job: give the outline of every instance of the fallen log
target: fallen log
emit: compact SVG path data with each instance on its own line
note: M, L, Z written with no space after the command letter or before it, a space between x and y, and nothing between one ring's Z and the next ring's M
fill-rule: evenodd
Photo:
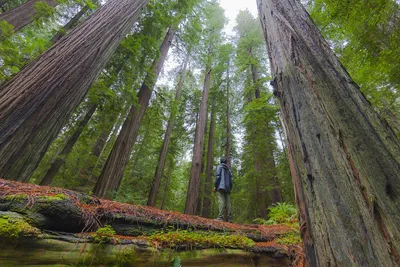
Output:
M51 243L61 256L68 251L76 251L68 257L71 264L100 258L97 251L93 257L93 251L102 250L110 258L117 257L122 250L133 250L137 254L140 250L140 261L136 261L148 267L150 261L155 266L162 266L173 258L180 257L185 259L187 266L195 266L200 263L227 257L226 253L235 255L237 261L246 260L252 267L255 259L271 262L267 266L287 266L291 261L294 266L302 266L301 244L286 245L275 242L281 237L296 230L286 225L244 225L228 223L174 212L162 211L151 207L125 204L102 199L65 189L14 182L0 179L0 237L2 249L0 253L0 263L12 264L19 260L19 264L25 264L20 257L15 258L13 251L27 251L27 243L32 253L41 251ZM52 256L42 264L56 264L61 258ZM155 265L154 251L161 253L163 260ZM201 251L201 257L196 259L190 252ZM285 265L272 265L273 260ZM217 249L221 253L206 252ZM192 258L186 257L184 253L190 254ZM29 256L24 259L30 261ZM61 249L60 243L65 249Z

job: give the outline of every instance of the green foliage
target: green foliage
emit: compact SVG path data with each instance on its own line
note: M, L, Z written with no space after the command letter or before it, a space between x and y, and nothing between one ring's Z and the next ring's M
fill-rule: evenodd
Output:
M268 208L269 212L268 216L269 218L267 222L265 223L270 224L288 224L297 223L297 219L298 215L296 207L292 204L283 202L284 203L279 202Z
M113 237L116 233L114 229L109 225L105 225L104 227L98 229L93 236L95 244L96 243L109 243L111 240L112 242Z
M7 38L11 36L14 32L14 26L8 23L4 20L1 20L0 23L0 30L2 38Z
M283 235L279 236L276 241L279 244L290 245L294 245L298 244L302 242L300 234L300 231L296 229L292 229L294 230L288 232Z
M255 245L254 241L244 236L237 235L221 234L199 231L195 231L179 230L174 232L161 233L157 233L146 238L149 242L154 242L161 245L163 247L167 247L175 249L182 247L195 248L206 248L210 247L217 248L250 248Z
M179 256L176 257L176 259L175 257L171 263L171 267L179 267L183 266L181 264L181 260Z
M46 2L38 1L39 2L35 2L35 6L34 7L36 11L35 20L39 20L44 21L50 18L54 15L55 9L54 7L49 6Z

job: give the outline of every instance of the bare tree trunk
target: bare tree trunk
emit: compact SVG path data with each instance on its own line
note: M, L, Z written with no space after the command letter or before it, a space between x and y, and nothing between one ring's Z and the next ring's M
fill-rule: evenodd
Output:
M230 61L228 61L227 74L226 96L226 123L227 121L226 130L226 140L225 155L227 162L227 164L230 169L231 165L231 154L230 156L231 148L231 133L230 114L230 65Z
M155 83L163 65L173 38L175 31L170 28L167 33L163 42L160 48L160 55L154 60L150 71L146 77L137 95L138 97L138 106L132 106L119 134L117 139L98 180L94 189L94 194L99 197L107 197L107 193L110 192L117 191L123 175L126 166L128 162L130 153L136 141L139 129L141 123L149 103Z
M163 210L165 205L167 194L172 173L174 165L174 161L171 160L169 167L168 173L166 179L166 181L162 197L160 207L161 210Z
M206 68L203 91L198 122L196 125L196 129L194 143L192 163L190 174L190 177L186 202L184 213L187 214L194 215L196 211L200 185L200 175L203 150L204 136L204 129L206 120L207 112L207 103L210 85L211 67L209 62ZM211 48L208 55L211 56Z
M70 114L83 99L91 85L134 22L142 7L146 4L146 0L116 0L108 2L97 11L85 22L59 41L35 61L28 65L16 75L1 89L0 108L0 177L22 181L27 181L43 156L49 145L55 137Z
M98 105L91 105L81 121L79 122L77 127L74 132L65 145L63 149L59 154L46 173L43 179L41 180L40 185L50 185L52 181L58 172L62 165L64 165L65 161L63 157L67 156L71 151L76 142L91 118L95 111Z
M202 217L209 218L211 213L211 196L212 180L213 176L212 173L214 160L213 149L213 144L215 128L215 102L214 100L212 101L211 114L210 125L208 142L207 157L206 176L204 190L204 196L202 213Z
M80 19L89 9L89 8L86 4L80 11L60 30L52 37L51 42L54 43L61 39L65 34L76 26L78 25Z
M179 80L176 91L174 105L175 105L171 113L170 117L164 137L162 148L160 152L159 159L156 169L153 185L150 192L149 197L147 204L149 206L155 206L156 202L156 198L158 193L165 164L166 156L168 151L168 147L174 123L174 120L177 114L176 113L179 105L183 84L189 59L189 52L183 65L183 68Z
M400 265L400 171L400 142L390 127L380 119L333 53L328 44L324 39L299 1L291 0L257 0L262 25L267 44L274 81L275 94L279 100L286 130L291 171L296 192L296 199L299 210L301 229L308 261L310 266L395 266Z
M14 33L20 30L32 22L37 12L35 8L36 3L43 2L47 4L52 7L55 7L57 4L55 0L30 0L23 4L4 13L0 14L0 21L5 20L6 22L14 27Z
M206 156L207 158L206 152L207 148L207 144L204 139L203 144L202 157L200 171L200 179L198 195L196 211L195 215L200 216L201 216L204 197L205 176L206 168ZM207 108L207 113L205 122L204 127L204 136L207 136L208 131L208 106Z
M266 155L264 156L265 160L265 166L267 171L268 183L268 189L269 187L268 193L269 199L268 206L270 206L278 202L282 202L282 196L281 192L279 178L278 180L276 165L274 155L274 148L275 146L273 141L271 141L268 145L268 151ZM271 128L271 133L267 128L266 133L266 134L271 135L272 138L274 138L274 132ZM270 138L266 138L267 140Z
M97 160L95 161L90 160L89 166L86 168L82 168L80 171L80 177L83 179L87 179L95 181L93 174L93 171L96 166L100 156L104 148L107 141L107 139L110 135L114 125L111 123L108 127L100 132L99 136L96 141L92 148L91 152L91 156Z

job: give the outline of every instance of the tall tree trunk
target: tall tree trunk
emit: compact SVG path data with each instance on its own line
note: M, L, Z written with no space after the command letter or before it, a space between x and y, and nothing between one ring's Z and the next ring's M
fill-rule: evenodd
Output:
M53 46L37 60L29 64L9 81L2 89L0 100L0 177L21 181L27 181L43 156L49 145L55 137L70 114L83 99L91 85L134 22L141 9L145 4L147 0L115 0L108 2L97 11L86 21L69 33L67 38L63 38Z
M195 215L200 216L201 216L204 197L204 192L206 167L206 159L207 155L206 154L207 148L207 144L204 139L203 144L202 157L200 171L200 181L198 194L197 205ZM208 128L207 129L208 123L208 106L207 108L207 113L205 122L204 127L204 136L207 136Z
M34 18L37 13L35 6L37 2L43 2L47 4L52 7L55 7L57 4L55 0L30 0L23 4L4 13L0 14L0 21L5 20L6 22L14 27L14 33L20 30L32 22Z
M96 166L100 156L105 146L107 139L111 133L112 130L114 125L110 124L107 128L103 129L100 133L99 136L93 146L90 153L94 160L91 159L88 167L86 168L82 168L80 171L80 177L83 179L87 179L91 180L96 181L96 179L91 179L95 177L93 177L93 171Z
M185 208L184 213L187 214L194 215L196 211L200 185L200 179L201 165L203 153L204 133L204 129L206 120L207 112L207 103L209 91L210 83L211 69L210 58L206 68L203 91L198 122L196 126L193 153L192 164L190 173L190 177L187 195ZM209 49L209 57L211 57L211 49Z
M168 151L168 147L174 123L174 119L175 119L181 96L181 93L189 59L189 52L183 65L183 68L179 78L179 81L177 87L175 96L174 107L171 113L164 138L162 148L160 152L159 159L156 169L153 185L149 194L147 205L150 206L155 206L156 202L156 198L158 193L165 164L166 156Z
M256 172L255 178L256 180L256 191L258 206L258 216L264 219L267 219L267 193L268 179L268 175L267 171L265 167L265 163L268 157L266 151L259 151L256 140L262 137L260 136L265 134L265 128L263 124L251 125L251 129L253 137L254 157L254 168ZM254 97L257 99L261 97L261 93L258 82L259 78L257 67L253 63L250 66L251 75L254 87ZM252 53L250 48L249 53L251 58L253 57Z
M173 38L175 32L171 27L167 33L163 42L160 48L160 55L154 60L150 71L146 77L137 95L138 99L138 106L132 106L119 134L117 139L98 180L94 189L94 194L99 197L106 197L108 192L116 191L117 190L123 175L126 166L128 162L130 153L136 141L139 129L141 123L150 100L155 83L163 65Z
M275 145L273 141L270 141L267 147L267 151L268 150L266 155L264 155L265 161L265 166L267 171L268 183L268 192L269 199L268 206L270 206L278 202L282 202L282 196L281 192L279 178L278 180L276 165L274 155L274 149ZM272 128L271 134L268 130L268 125L267 128L266 133L271 135L272 138L274 138L274 131ZM267 140L270 138L266 138Z
M165 185L161 201L160 208L162 211L164 208L165 204L168 190L174 165L174 161L172 159L170 162L168 173L166 178Z
M204 198L203 202L202 217L209 218L211 213L211 196L212 180L213 176L212 173L214 160L213 150L213 146L215 122L215 102L214 100L212 101L211 112L210 125L208 143L207 155L206 176L204 190L203 194Z
M52 181L65 161L63 157L67 156L71 151L76 142L91 118L95 111L98 105L91 105L81 121L79 122L77 127L74 132L65 145L63 149L59 154L46 173L43 179L41 180L40 185L50 185Z
M231 148L231 133L230 114L230 87L230 61L228 61L227 74L226 96L226 124L227 122L226 129L226 138L225 155L227 162L228 167L231 167L231 154L230 156Z
M64 25L64 27L60 30L52 37L51 42L54 43L61 39L66 33L75 27L78 23L80 19L89 9L90 8L86 5L72 18L71 19L68 23Z
M302 235L308 260L311 266L395 266L400 265L400 171L400 142L390 127L380 119L333 53L328 44L324 39L299 1L291 0L257 0L260 16L269 54L275 92L279 100L286 130L291 171L296 191L296 199L299 209Z
M94 169L102 169L106 161L108 156L107 151L111 150L114 143L116 139L120 129L123 123L123 118L127 112L123 111L119 116L117 119L116 123L113 125L113 129L111 129L111 133L109 134L109 138L105 140L105 145L104 143L103 148L98 157L98 159L95 165L94 164ZM95 171L92 171L90 177L89 181L97 182L99 176L97 175Z

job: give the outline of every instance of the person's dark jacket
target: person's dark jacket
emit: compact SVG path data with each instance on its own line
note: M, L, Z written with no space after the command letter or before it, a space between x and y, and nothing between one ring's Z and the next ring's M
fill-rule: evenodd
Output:
M233 184L232 175L231 171L225 163L221 163L217 168L216 173L216 178L214 184L214 188L215 186L216 190L220 190L222 189L226 191L224 192L230 193L232 189Z

